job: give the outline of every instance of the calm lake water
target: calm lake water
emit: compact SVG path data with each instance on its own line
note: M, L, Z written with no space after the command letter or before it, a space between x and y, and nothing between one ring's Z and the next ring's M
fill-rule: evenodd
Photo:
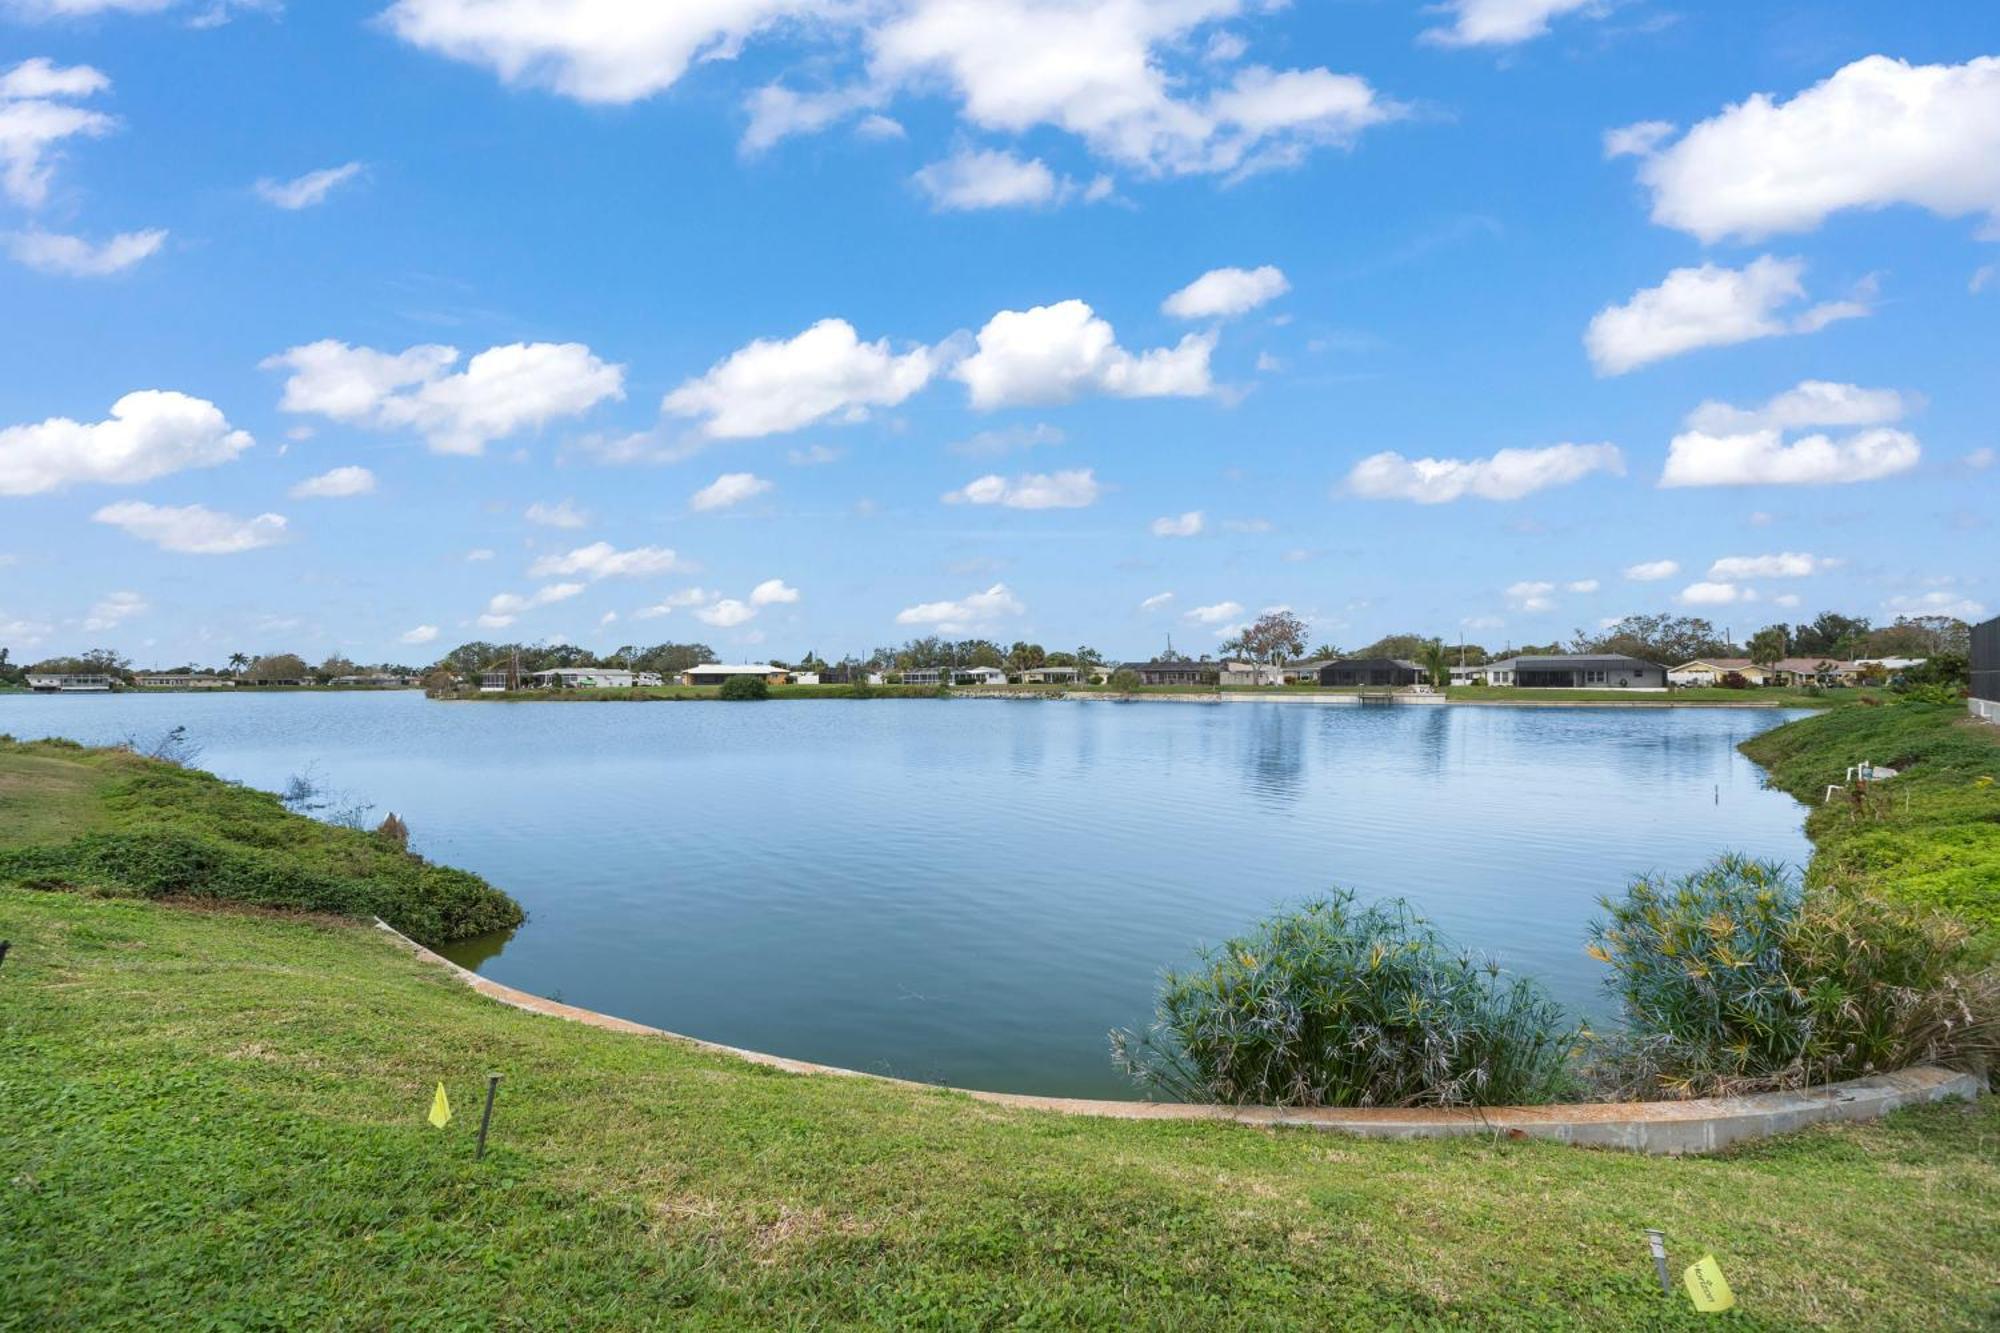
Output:
M1074 1095L1131 1095L1107 1059L1106 1030L1146 1020L1157 974L1278 906L1336 885L1410 899L1452 936L1544 981L1567 1006L1599 1012L1599 968L1581 953L1595 898L1639 871L1687 871L1721 849L1801 863L1808 853L1799 805L1764 786L1736 743L1795 715L1770 711L884 701L521 705L436 703L398 693L0 698L0 733L146 743L179 724L204 748L200 766L267 790L310 768L328 787L405 818L423 855L482 873L524 902L531 921L511 937L459 950L460 960L510 985L707 1039L841 1066L975 1087Z

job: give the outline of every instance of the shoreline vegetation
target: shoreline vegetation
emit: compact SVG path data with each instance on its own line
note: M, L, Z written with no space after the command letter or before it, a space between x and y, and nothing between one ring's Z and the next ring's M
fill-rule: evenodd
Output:
M147 829L229 846L231 884L267 885L243 867L417 892L428 869L384 835L305 820L273 797L126 752L0 743L0 936L14 943L0 976L0 1028L11 1054L0 1074L0 1285L22 1327L89 1327L174 1321L614 1327L1103 1325L1152 1328L1282 1326L1699 1327L1700 1316L1658 1294L1640 1229L1663 1228L1677 1254L1717 1253L1754 1327L1974 1327L1992 1319L2000 1257L1985 1240L2000 1217L2000 1099L1903 1111L1878 1124L1827 1126L1709 1158L1653 1159L1502 1139L1388 1143L1187 1122L1094 1121L985 1107L959 1094L856 1079L790 1076L679 1044L543 1020L487 1001L354 918L379 900L223 903L220 891L144 902L169 886L72 849ZM2000 819L2000 735L1941 705L1841 708L1773 730L1743 748L1812 807L1813 883L1849 876L1992 922L2000 883L1954 876L1963 847L1991 850ZM1902 771L1857 802L1816 805L1814 790L1864 758ZM470 1110L487 1069L505 1073L493 1151L474 1162ZM422 1123L438 1080L462 1110L445 1132ZM482 882L455 882L453 899L499 911ZM87 1281L70 1264L82 1251L99 1257Z

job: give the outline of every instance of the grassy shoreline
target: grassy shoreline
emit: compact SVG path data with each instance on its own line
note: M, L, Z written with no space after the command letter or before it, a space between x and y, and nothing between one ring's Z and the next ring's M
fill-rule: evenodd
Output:
M1357 688L1156 686L1121 692L1107 687L1044 687L1040 686L966 687L945 691L926 686L806 686L770 686L770 700L853 699L1084 700L1209 699L1296 701L1356 697L1379 692ZM1471 705L1569 706L1782 708L1830 709L1882 698L1884 691L1858 690L1814 693L1789 689L1744 691L1695 688L1654 695L1615 690L1552 691L1503 687L1457 687L1446 692L1444 703ZM660 686L623 689L504 691L443 696L442 702L562 703L579 702L654 702L716 700L719 687Z
M322 916L213 910L0 884L0 935L15 945L0 972L0 1155L0 1328L215 1326L749 1327L1498 1328L1708 1327L1683 1299L1659 1295L1642 1229L1665 1229L1678 1264L1714 1251L1737 1291L1744 1328L1976 1328L1999 1316L2000 1099L1902 1112L1877 1125L1826 1127L1711 1158L1653 1159L1505 1139L1398 1143L1204 1124L1095 1121L986 1107L960 1095L864 1080L786 1075L662 1039L610 1033L532 1016L486 1000L370 928ZM0 850L44 846L111 826L117 795L100 767L149 764L40 745L0 749ZM1773 772L1806 783L1855 737L1809 731ZM504 1073L492 1153L471 1161L485 1071ZM245 808L243 835L285 841L298 818L271 804ZM459 1114L442 1133L422 1121L436 1081L446 1081ZM1792 727L1860 726L1845 709Z

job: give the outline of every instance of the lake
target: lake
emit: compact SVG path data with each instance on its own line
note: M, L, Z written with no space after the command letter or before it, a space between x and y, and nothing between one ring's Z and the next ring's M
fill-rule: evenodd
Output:
M1106 1030L1147 1020L1157 974L1278 907L1340 884L1369 897L1406 896L1451 936L1543 981L1572 1010L1601 1013L1600 968L1581 953L1595 900L1638 872L1684 872L1724 849L1801 864L1809 852L1797 803L1765 787L1736 744L1797 714L1766 710L1533 708L904 700L557 704L438 703L414 693L0 696L0 733L148 744L178 724L201 746L200 767L273 791L308 770L330 789L406 820L424 856L479 872L521 900L531 920L514 935L458 948L458 960L510 985L690 1035L807 1060L959 1086L1084 1096L1133 1095L1108 1061Z

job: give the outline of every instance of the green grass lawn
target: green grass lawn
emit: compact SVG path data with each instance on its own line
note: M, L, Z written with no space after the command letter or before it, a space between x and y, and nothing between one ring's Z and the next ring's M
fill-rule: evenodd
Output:
M1972 922L2000 943L2000 729L1969 718L1963 705L1904 704L1840 709L1771 731L1742 745L1745 753L1769 771L1772 782L1812 808L1806 828L1817 847L1809 875L1814 883L1859 878L1890 896L1943 906ZM1877 784L1859 806L1844 794L1826 803L1826 787L1842 782L1847 768L1865 761L1899 770L1900 777Z
M2000 1320L2000 1103L1909 1110L1873 1126L1824 1127L1707 1159L1670 1160L1501 1140L1396 1143L1226 1125L1089 1120L989 1106L954 1093L858 1079L790 1075L659 1039L610 1033L518 1012L481 997L372 929L339 919L23 887L0 881L0 1111L0 1329L417 1327L622 1328L1650 1329L1706 1326L1682 1297L1658 1294L1643 1228L1665 1229L1679 1267L1713 1250L1738 1295L1743 1328L1972 1329ZM150 821L204 829L313 865L372 853L256 794L126 756L37 744L0 746L0 856ZM492 1152L471 1160L486 1071L504 1074ZM423 1122L436 1081L447 1082L459 1115L440 1133Z

